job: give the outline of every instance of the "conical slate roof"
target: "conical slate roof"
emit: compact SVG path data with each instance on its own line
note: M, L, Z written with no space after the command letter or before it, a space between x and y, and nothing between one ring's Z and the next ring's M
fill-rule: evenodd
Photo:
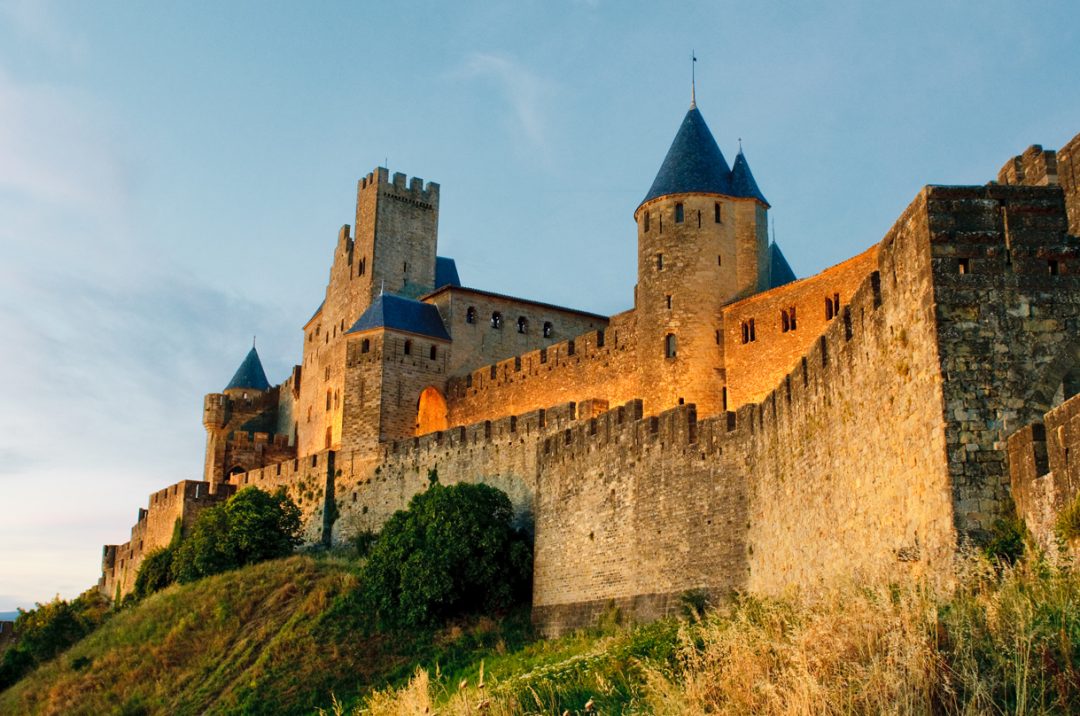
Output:
M693 105L686 115L672 143L657 175L643 203L664 195L693 192L701 192L732 195L731 171L723 155L698 109Z
M444 340L450 339L437 308L433 305L393 294L380 294L346 333L354 333L375 328L394 329Z
M769 247L769 254L770 268L769 289L774 288L795 281L797 278L776 242L772 242Z
M261 391L269 390L270 385L254 345L224 390L237 389L249 389Z
M769 207L769 203L764 197L757 185L741 147L733 165L731 182L733 196L757 199Z

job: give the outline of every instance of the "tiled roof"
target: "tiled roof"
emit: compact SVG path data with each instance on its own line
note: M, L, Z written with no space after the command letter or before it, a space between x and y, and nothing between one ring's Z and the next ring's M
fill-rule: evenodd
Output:
M754 198L769 207L769 203L764 197L757 185L744 154L740 148L733 166L731 183L732 187L732 195L737 197Z
M454 258L441 257L436 257L435 284L435 288L440 288L447 285L456 287L461 285Z
M774 241L769 247L770 274L769 287L771 289L797 280L797 278L777 244Z
M433 305L392 294L380 294L346 333L354 333L376 328L398 330L445 340L450 340L437 308Z
M673 141L648 193L642 203L664 195L693 192L702 192L732 195L731 172L723 155L698 109L694 105L687 113Z
M262 391L268 390L270 386L256 349L253 346L224 390L237 389L250 389Z

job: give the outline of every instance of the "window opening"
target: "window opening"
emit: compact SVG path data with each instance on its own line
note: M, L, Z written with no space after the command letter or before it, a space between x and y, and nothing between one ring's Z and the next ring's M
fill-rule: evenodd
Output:
M548 338L552 337L553 333L553 324L550 322L545 322L543 326L543 337Z
M675 208L675 223L683 223L684 219L684 208L682 203L676 203Z
M405 340L404 345L404 355L411 355L412 345L412 340Z
M959 258L958 261L958 270L959 274L964 275L970 273L970 258Z
M475 308L470 306L466 312L466 323L475 324L477 316L477 312Z
M528 321L526 317L522 316L517 319L517 332L521 334L528 334Z
M721 204L718 202L714 202L714 223L721 223Z
M656 255L656 267L658 271L663 269L663 256L661 252Z
M361 346L361 353L368 353L370 349L370 343L369 339L363 339Z
M675 334L667 334L665 337L665 342L664 346L665 352L665 357L670 359L676 357L677 349L677 340Z
M436 345L430 345L429 356L430 360L434 360L437 358L437 354L438 350Z
M501 329L502 323L502 316L500 312L496 311L491 314L491 327L497 329Z
M1052 259L1048 261L1048 269L1049 275L1055 276L1059 274L1059 264L1058 260Z
M644 222L644 231L649 233L650 227L650 215L647 210L644 214L643 224Z

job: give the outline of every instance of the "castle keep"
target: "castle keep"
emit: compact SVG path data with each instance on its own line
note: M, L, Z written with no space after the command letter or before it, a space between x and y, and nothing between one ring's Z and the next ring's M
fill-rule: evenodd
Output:
M427 485L432 469L443 483L480 480L508 492L523 524L535 530L534 619L548 634L585 624L612 602L639 619L663 615L686 590L772 592L854 574L869 578L943 574L957 548L1018 506L1030 521L1042 520L1077 492L1076 470L1067 466L1068 445L1079 440L1080 328L1080 135L1056 153L1035 146L1007 163L994 183L973 187L925 186L879 243L818 275L798 280L768 233L769 204L741 150L729 165L696 106L691 105L646 196L633 211L637 235L637 281L630 310L608 317L463 286L453 260L437 255L439 185L378 168L358 182L355 220L338 231L325 297L303 328L302 360L281 383L272 386L253 347L225 389L204 398L203 421L207 434L204 475L154 493L125 544L105 546L101 589L111 597L130 592L142 557L191 524L198 512L246 485L285 490L303 509L307 542L330 545L379 526Z

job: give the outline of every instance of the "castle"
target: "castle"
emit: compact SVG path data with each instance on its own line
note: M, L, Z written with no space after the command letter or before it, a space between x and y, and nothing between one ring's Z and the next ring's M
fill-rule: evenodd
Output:
M1053 512L1076 492L1077 468L1067 468L1068 445L1080 442L1080 429L1045 430L1041 421L1079 426L1080 339L1080 134L1056 153L1033 145L984 187L926 186L883 239L856 257L798 281L767 231L769 206L741 149L730 167L693 102L651 186L635 210L638 265L632 308L610 317L463 286L454 261L437 254L439 185L378 168L358 182L355 221L338 232L325 298L303 328L302 361L282 383L271 386L253 347L225 389L204 398L203 421L207 434L204 475L152 494L125 544L105 546L100 587L111 598L130 592L142 557L241 486L283 487L302 509L307 543L337 545L362 530L375 530L437 474L440 482L481 481L509 493L522 523L535 530L534 621L549 634L586 624L611 603L640 620L662 615L688 590L774 592L845 576L933 575L946 572L957 549L1017 506L1045 537Z

